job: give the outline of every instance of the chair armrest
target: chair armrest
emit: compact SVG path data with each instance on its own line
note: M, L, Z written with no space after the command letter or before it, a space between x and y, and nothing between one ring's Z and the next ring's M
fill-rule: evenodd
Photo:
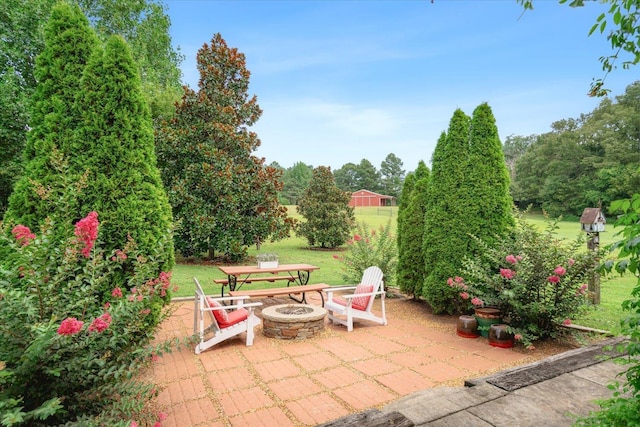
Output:
M342 291L355 290L357 286L358 285L351 285L349 286L334 286L322 289L322 291L327 292Z
M207 305L203 310L206 311L227 310L232 309L246 308L249 307L251 308L261 306L264 304L261 302L252 302L254 303L242 304L230 305L219 307L211 307Z
M343 298L347 300L356 297L362 297L380 295L384 293L384 291L375 291L377 292L358 293L342 295L342 299Z
M336 292L350 291L355 290L356 286L337 286L333 287L328 287L321 290L327 294L327 300L332 302L333 298L333 293Z

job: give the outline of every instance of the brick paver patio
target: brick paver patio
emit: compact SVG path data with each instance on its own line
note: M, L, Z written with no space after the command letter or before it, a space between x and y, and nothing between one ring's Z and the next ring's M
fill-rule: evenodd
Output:
M387 327L360 321L350 333L341 325L326 324L325 331L318 336L304 341L277 340L263 336L261 326L257 327L254 345L246 348L243 334L218 345L196 356L192 349L184 349L164 356L155 363L153 369L154 379L161 389L157 402L158 408L170 416L162 425L167 427L210 426L312 426L374 407L379 407L416 391L441 386L462 386L465 379L479 377L519 364L531 363L542 355L518 349L503 349L490 346L485 338L467 339L455 335L455 318L431 315L424 304L401 298L387 298ZM193 301L174 302L175 312L162 326L162 338L189 336L193 331ZM282 300L264 299L265 305L286 302ZM320 306L320 298L314 295L309 302Z

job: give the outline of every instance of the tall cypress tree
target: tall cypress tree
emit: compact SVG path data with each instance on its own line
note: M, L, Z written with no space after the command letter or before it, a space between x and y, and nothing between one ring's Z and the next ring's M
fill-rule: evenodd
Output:
M457 272L463 258L468 252L470 237L466 234L467 208L463 202L467 201L466 194L467 190L463 185L466 181L469 150L470 118L458 108L450 121L448 131L440 136L433 155L431 180L425 217L423 248L426 275L422 291L423 295L435 313L456 312L460 308L455 305L455 291L447 285L447 279Z
M72 168L79 174L87 171L87 187L79 196L77 216L96 210L99 214L103 244L106 249L124 248L130 235L142 253L156 256L160 268L166 271L173 267L173 245L164 246L162 253L156 254L162 242L170 241L171 227L171 210L156 164L152 123L149 108L142 94L139 73L126 42L119 36L112 36L108 40L104 50L96 49L85 69L82 80L83 96L79 102L82 107L83 125L78 131L73 146Z
M398 252L397 283L402 292L415 296L422 295L422 287L425 279L424 274L424 256L422 243L423 239L425 214L428 192L430 171L423 161L420 161L415 172L410 175L410 181L406 192L404 186L402 196L404 201L402 211L398 211Z
M448 133L440 138L433 155L433 169L425 219L424 248L426 277L422 291L435 313L454 313L462 309L456 290L447 285L447 279L456 275L465 256L474 256L477 249L473 235L490 242L493 237L505 235L514 224L512 213L512 202L509 195L509 176L493 115L489 106L485 103L476 108L471 119L459 110L455 111L450 123Z
M25 173L17 183L9 200L5 221L22 224L34 229L51 213L51 205L47 198L60 196L42 191L50 187L58 187L61 172L50 162L50 157L54 151L58 151L67 159L73 154L70 149L75 131L81 121L80 109L76 106L76 98L80 92L80 78L92 51L98 43L97 38L88 21L78 6L60 2L52 10L50 18L45 28L45 48L36 60L35 74L38 81L32 102L31 127L23 153L25 165Z
M515 226L515 221L513 215L513 202L509 192L510 178L494 117L491 108L486 102L475 108L472 116L466 184L467 192L465 205L467 209L466 227L468 232L490 243L496 237L502 236Z

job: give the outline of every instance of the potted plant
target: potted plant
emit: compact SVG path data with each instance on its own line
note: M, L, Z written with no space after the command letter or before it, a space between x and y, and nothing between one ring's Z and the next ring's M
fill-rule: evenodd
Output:
M278 255L274 253L262 253L256 255L257 264L259 269L276 268L279 266Z

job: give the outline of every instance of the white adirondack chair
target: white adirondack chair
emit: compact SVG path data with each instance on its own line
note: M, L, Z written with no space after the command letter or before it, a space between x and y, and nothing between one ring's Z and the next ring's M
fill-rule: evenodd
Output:
M356 286L352 286L330 287L323 290L327 295L327 300L324 307L328 312L328 318L333 322L342 324L346 326L349 332L353 330L353 323L354 319L368 320L383 325L387 324L385 308L385 292L383 282L383 274L379 267L373 266L368 268L364 271L360 284ZM372 308L375 298L379 295L381 299L381 317L372 312ZM352 291L352 294L343 294L334 296L335 292L345 292Z
M198 354L223 341L245 332L247 346L253 345L254 335L254 328L261 322L254 312L254 307L262 305L262 302L244 303L251 298L246 296L226 297L212 297L206 296L197 278L193 277L196 286L194 308L194 333L199 335L200 341L195 348L195 353ZM209 314L210 324L205 328L205 313ZM223 305L228 302L231 305Z

